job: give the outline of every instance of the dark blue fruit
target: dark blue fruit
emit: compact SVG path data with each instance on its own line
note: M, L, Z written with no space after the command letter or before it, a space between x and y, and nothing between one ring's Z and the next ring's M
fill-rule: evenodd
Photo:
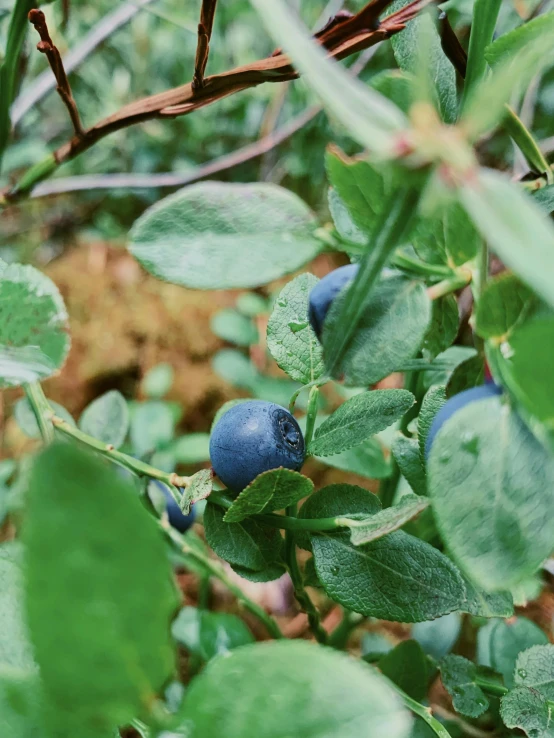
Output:
M266 471L281 467L297 470L303 465L305 448L303 435L294 417L284 408L276 404L259 400L252 400L232 406L217 422L212 432L210 440L210 458L215 473L224 484L233 491L241 491L260 474Z
M193 524L196 516L193 507L189 515L184 515L179 506L165 485L158 481L154 480L158 488L162 491L166 501L166 510L170 525L177 530L182 533L186 532Z
M455 413L470 403L502 394L502 389L491 381L484 385L466 390L452 397L444 404L435 417L432 423L426 440L425 451L425 457L428 458L435 438L442 427Z
M324 322L332 302L343 288L355 277L359 267L357 264L351 264L339 268L331 272L321 279L311 291L309 301L309 320L317 336L321 338Z

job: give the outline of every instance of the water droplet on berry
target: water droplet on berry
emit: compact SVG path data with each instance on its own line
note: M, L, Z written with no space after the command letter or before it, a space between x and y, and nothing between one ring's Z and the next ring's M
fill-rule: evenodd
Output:
M525 679L527 677L527 673L525 669L518 669L517 672L518 674L521 679Z
M303 321L293 320L288 323L288 326L293 333L299 332L300 331L307 327L308 324L307 321Z

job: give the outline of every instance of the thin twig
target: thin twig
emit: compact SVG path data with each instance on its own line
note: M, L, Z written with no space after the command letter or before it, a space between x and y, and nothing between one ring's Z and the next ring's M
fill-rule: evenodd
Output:
M125 106L86 131L84 136L75 136L56 150L43 165L34 165L32 175L28 172L23 175L21 182L0 195L0 205L25 197L37 182L53 173L60 164L74 158L111 133L147 120L185 115L245 89L267 82L281 82L295 79L298 75L287 55L279 54L218 75L214 75L204 79L204 86L199 90L193 90L191 83L148 97ZM340 60L389 38L404 29L407 23L435 0L414 0L406 6L382 20L377 30L367 29L368 7L376 8L375 4L371 3L354 16L317 35L317 40L329 53L331 57Z
M57 91L67 108L77 137L82 138L85 132L81 122L77 106L72 94L71 88L65 71L60 53L50 37L44 13L40 10L34 9L29 12L29 20L35 28L40 36L41 40L37 45L38 50L46 55L57 82Z
M217 2L217 0L202 0L201 15L200 22L198 26L198 37L194 73L192 84L193 91L200 89L204 86L204 76L209 54L209 47Z
M102 43L112 34L132 19L140 10L154 0L134 0L134 2L125 2L110 13L105 16L79 41L78 45L63 58L63 62L67 75L74 70ZM56 86L56 81L49 69L37 76L21 93L15 101L11 108L11 119L13 128L19 123L25 114Z

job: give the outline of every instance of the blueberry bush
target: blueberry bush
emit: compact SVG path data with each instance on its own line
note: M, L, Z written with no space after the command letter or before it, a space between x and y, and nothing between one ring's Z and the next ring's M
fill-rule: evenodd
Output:
M10 114L30 14L74 129L72 138L6 185L0 201L6 211L39 191L59 167L130 124L185 115L264 82L287 82L301 76L357 155L330 144L323 161L329 186L327 209L317 213L296 193L277 184L210 181L189 185L147 207L130 228L126 247L140 266L158 279L195 290L242 290L236 306L215 314L211 330L233 346L213 357L214 369L248 396L229 401L210 419L211 433L179 434L180 406L167 398L174 379L171 366L159 363L143 380L140 401L110 389L90 403L77 420L45 395L41 382L61 371L70 349L67 309L55 284L33 265L0 261L0 389L24 389L13 413L23 433L37 440L36 453L0 463L0 738L219 738L431 738L554 735L554 648L550 623L540 628L531 605L550 588L554 542L554 399L550 389L554 334L554 174L521 106L544 78L552 86L554 15L547 2L517 3L516 19L499 0L436 4L427 0L376 0L337 14L313 36L286 0L251 0L251 16L278 47L271 56L229 72L205 76L217 2L202 2L192 82L127 105L88 129L83 124L62 60L41 11L25 0L11 2L0 73L0 154L9 154ZM291 638L240 582L265 583L288 576L309 630L305 638ZM190 571L204 591L214 581L234 598L233 612L210 611L204 596L197 607L181 607L174 568ZM380 43L391 65L363 83L354 68L337 62ZM303 471L308 458L376 485L339 482L318 488ZM284 374L265 373L243 350L256 344L263 324L263 346ZM403 625L394 644L374 628L353 648L352 634L377 620ZM320 280L307 267L322 252L335 254L342 266ZM323 617L328 602L341 606L342 621L330 628ZM469 34L459 39L454 26L463 13L472 13ZM264 639L255 638L241 613L263 627ZM277 280L281 285L271 299L259 289ZM187 673L177 667L183 649L189 656ZM327 389L342 401L330 404Z

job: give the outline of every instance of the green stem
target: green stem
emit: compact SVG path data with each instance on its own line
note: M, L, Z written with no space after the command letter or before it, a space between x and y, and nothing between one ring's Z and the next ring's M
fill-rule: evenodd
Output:
M364 616L345 609L343 609L343 617L341 621L329 636L328 645L338 649L345 649L347 645L351 632L366 618Z
M402 253L397 253L391 258L391 262L394 266L415 272L424 276L435 276L445 278L452 276L453 272L451 268L439 265L429 264Z
M397 690L402 697L405 705L411 712L417 715L424 720L427 724L439 738L453 738L449 732L432 714L430 709L422 705L408 696L401 690L398 687Z
M302 610L307 614L308 618L309 627L317 641L322 644L327 644L327 633L322 626L319 612L305 589L302 574L299 567L296 552L296 544L294 535L291 530L287 530L285 534L285 560L292 582L295 596ZM292 518L296 518L297 512L297 506L295 504L287 507L287 515Z
M305 447L307 451L312 439L316 421L319 401L319 389L317 385L314 385L310 391L307 412L305 436Z
M504 127L512 139L521 151L531 168L540 174L545 174L549 185L554 183L554 175L547 161L538 144L530 131L516 113L509 105L505 106L507 113L503 122Z
M28 194L36 184L50 176L60 165L51 153L46 158L29 168L22 176L15 186L9 190L9 195L0 196L0 205L6 205L12 200Z
M493 682L483 677L477 676L475 679L475 684L481 688L484 691L491 695L498 696L503 696L509 692L509 689L502 685L496 682Z
M430 299L433 300L440 298L457 291L470 283L472 278L472 273L468 270L463 272L460 272L428 288L427 293Z
M26 396L36 419L44 443L49 444L54 440L54 429L51 420L53 412L45 396L39 383L35 382L25 386L25 390Z
M414 186L405 186L401 189L396 189L384 205L383 214L375 227L356 276L347 292L339 313L331 328L325 347L330 376L336 376L344 353L358 326L372 289L384 266L410 226L415 215L420 197L420 190Z
M243 606L263 623L270 635L274 638L279 639L284 637L277 623L263 608L253 601L229 578L224 570L219 564L188 544L185 537L178 533L175 529L166 526L161 523L160 524L164 531L169 537L178 547L184 555L193 559L208 571L210 575L222 582L225 586L237 599Z
M302 386L293 393L289 402L289 412L292 413L294 412L295 405L299 395L304 390L309 389L314 387L320 387L327 383L327 382L332 381L330 377L325 376L311 382Z
M383 508L392 507L400 479L400 470L392 453L390 459L391 463L391 473L390 477L384 480L380 493L380 497ZM404 387L413 394L416 394L418 382L418 377L416 373L412 372L406 372L404 379ZM410 422L419 409L417 403L411 411L405 414L400 421L399 431L406 434L408 426Z
M337 522L337 518L304 519L288 515L280 515L269 513L251 515L252 519L272 527L290 531L297 531L320 532L331 531L345 527ZM211 492L209 500L220 507L227 509L231 507L233 501L218 492Z
M16 0L11 16L4 59L0 69L0 167L2 162L3 155L9 139L11 129L10 108L15 95L16 85L22 49L29 24L27 17L28 13L36 4L34 0Z

